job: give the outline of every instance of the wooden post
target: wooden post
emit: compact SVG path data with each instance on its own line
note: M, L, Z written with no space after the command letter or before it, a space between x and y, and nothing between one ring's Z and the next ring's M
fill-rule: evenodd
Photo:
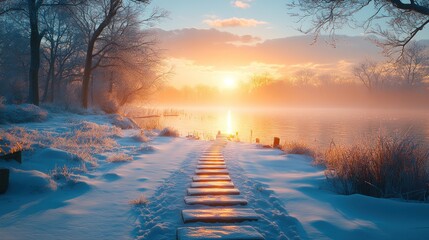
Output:
M9 169L0 169L0 194L2 194L6 192L8 188L9 180Z
M14 160L20 163L21 165L22 161L22 153L21 151L17 151L13 153L9 153L4 155L0 155L0 159L7 160Z
M273 146L273 148L276 148L280 146L280 138L276 137L274 137Z
M260 139L258 138L256 138L256 143L260 143Z

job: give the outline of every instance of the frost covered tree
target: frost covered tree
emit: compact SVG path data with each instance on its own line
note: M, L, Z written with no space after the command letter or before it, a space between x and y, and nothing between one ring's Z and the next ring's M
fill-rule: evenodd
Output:
M148 0L138 0L134 1L116 0L91 0L73 9L75 18L84 36L86 47L84 67L82 78L82 106L87 109L89 102L89 94L91 77L94 69L101 67L108 67L112 59L118 57L111 55L120 49L124 49L124 42L123 38L127 32L134 24L130 24L134 19L136 13L135 9L145 10L145 7L151 2ZM164 16L164 13L156 11L143 21L147 22L153 22ZM131 49L134 46L127 46Z
M387 54L394 54L398 49L402 51L418 33L426 27L429 23L429 0L356 0L352 1L336 0L293 0L288 6L295 10L292 15L298 17L301 23L310 22L308 27L301 27L301 30L306 33L313 33L316 37L323 32L328 32L332 38L335 34L336 30L346 26L359 27L364 29L366 33L373 34L382 38L384 40L378 42L379 45L383 46ZM361 19L363 15L366 15L365 19Z

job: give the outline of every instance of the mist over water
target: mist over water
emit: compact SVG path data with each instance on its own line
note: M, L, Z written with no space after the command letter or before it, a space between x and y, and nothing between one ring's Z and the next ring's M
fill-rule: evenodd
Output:
M257 109L241 108L218 107L216 108L188 108L183 110L179 116L159 118L160 125L164 127L169 126L178 129L182 136L190 134L202 136L215 136L218 130L224 133L236 135L238 132L238 138L243 142L255 142L255 138L259 138L263 144L271 144L274 137L280 137L282 143L286 141L300 141L316 147L327 148L332 141L338 144L352 144L363 139L373 138L378 135L407 134L414 137L423 144L429 145L429 112L422 110L346 109L320 108L273 109L261 108ZM140 123L147 120L137 119Z

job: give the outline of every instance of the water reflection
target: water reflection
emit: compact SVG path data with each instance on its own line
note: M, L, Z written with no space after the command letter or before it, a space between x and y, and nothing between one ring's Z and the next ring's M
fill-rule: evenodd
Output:
M232 134L233 130L232 131L231 116L231 110L228 110L227 113L227 126L226 130L227 128L226 132L229 134Z
M409 132L426 143L429 143L429 113L425 111L409 111L346 109L279 109L275 110L259 109L206 109L202 110L185 110L185 114L178 117L166 117L161 119L161 126L173 126L179 130L182 135L193 133L214 137L218 130L230 134L238 133L239 141L254 142L257 137L264 143L271 143L274 136L280 137L282 142L286 140L303 141L318 146L327 147L333 139L337 143L349 144L362 139L382 133L403 132Z

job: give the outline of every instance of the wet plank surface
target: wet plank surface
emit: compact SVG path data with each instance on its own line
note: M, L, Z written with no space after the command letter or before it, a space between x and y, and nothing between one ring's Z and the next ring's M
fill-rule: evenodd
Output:
M187 191L188 195L192 196L209 195L239 195L240 193L240 191L238 189L234 188L188 188Z
M192 178L194 182L198 182L215 181L231 181L231 180L230 176L226 175L202 175L198 176L195 176Z
M211 206L224 206L243 205L247 205L248 201L241 196L237 195L233 195L231 196L186 196L184 199L186 204L192 205L197 204Z
M251 226L209 226L207 227L186 227L178 228L177 232L178 240L264 240L264 237L259 233Z
M234 222L251 221L258 220L258 216L253 209L247 208L217 208L213 209L190 209L182 210L182 217L185 223L192 222Z
M191 188L211 188L209 187L216 188L234 188L234 184L232 182L222 181L212 181L210 182L192 182L191 184Z
M227 175L229 174L228 170L224 169L200 169L202 170L197 169L196 171L195 169L195 174L200 175Z
M200 166L200 163L197 167L197 169L226 169L226 167L223 163L223 165L207 165L201 164Z

